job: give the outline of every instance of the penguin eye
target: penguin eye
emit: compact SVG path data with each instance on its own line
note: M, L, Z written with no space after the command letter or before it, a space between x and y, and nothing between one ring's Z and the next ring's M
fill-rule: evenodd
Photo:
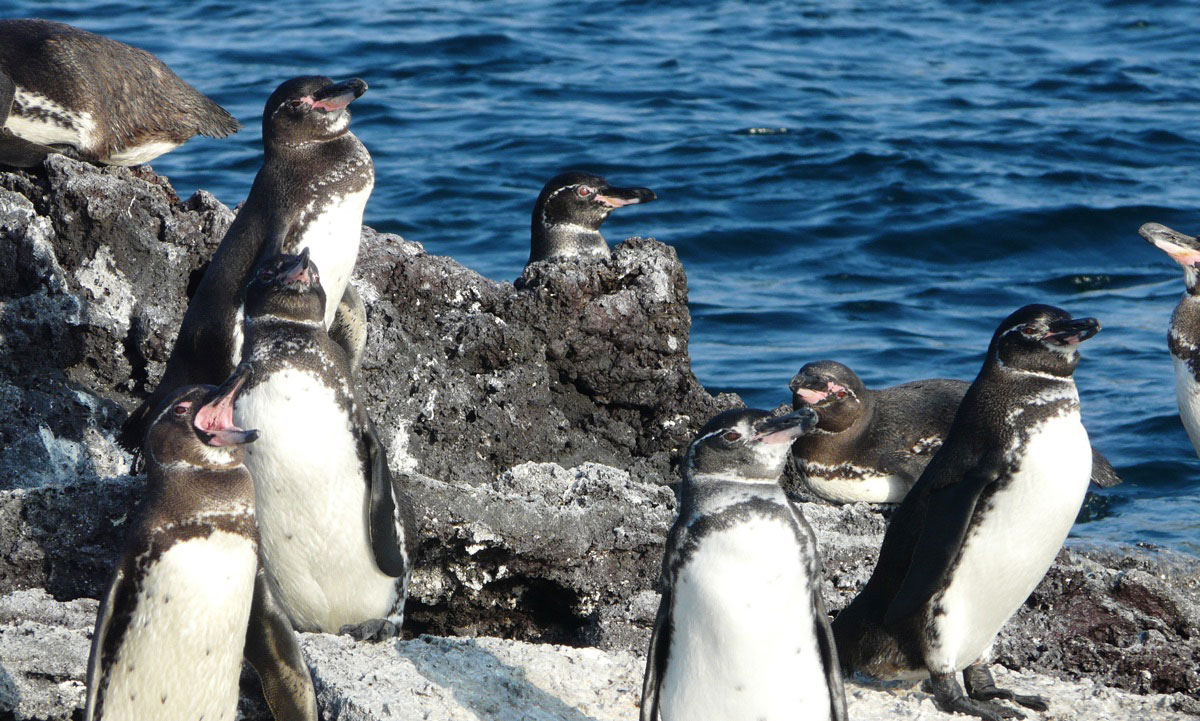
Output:
M589 187L585 186L579 186L577 189L577 194L581 197L585 198L589 196L593 193L593 189Z
M180 416L185 415L188 411L191 405L191 402L184 402L179 404L174 407L173 411L175 415Z
M295 109L299 108L302 104L302 100L291 100L286 104L291 108Z
M741 434L734 430L730 430L721 435L723 439L730 442L735 441L741 438Z
M1033 335L1038 332L1033 326L1029 325L1022 326L1022 333L1029 336Z
M846 397L847 393L845 390L838 390L835 395L838 399L842 399Z

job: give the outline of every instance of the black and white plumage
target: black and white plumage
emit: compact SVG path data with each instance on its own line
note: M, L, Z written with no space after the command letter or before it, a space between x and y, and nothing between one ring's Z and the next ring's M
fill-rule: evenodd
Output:
M216 720L235 718L243 653L259 673L267 700L279 719L316 721L316 698L309 673L285 613L275 603L260 571L252 482L243 462L245 444L254 440L256 431L244 431L232 424L232 403L247 378L239 371L221 389L193 385L176 390L158 410L147 437L148 492L140 518L135 524L99 612L89 660L85 719L113 721L192 721L199 717Z
M365 326L364 318L335 318L338 308L364 314L362 303L348 286L357 257L364 209L374 183L373 162L365 147L349 130L349 104L366 91L366 83L358 79L335 83L326 77L308 76L291 79L278 87L266 102L263 119L264 160L246 201L229 228L190 301L164 374L155 391L134 411L122 431L121 443L129 449L140 445L147 412L175 387L191 383L218 383L229 374L241 356L244 289L258 265L279 253L298 253L305 248L323 271L327 299L322 318L325 328ZM355 366L362 348L353 334L339 333Z
M237 422L259 428L264 436L247 454L246 464L253 477L263 559L271 586L299 631L349 632L357 637L389 637L401 627L415 544L415 524L410 499L389 473L385 449L357 396L344 350L330 339L321 320L325 301L317 268L304 254L279 256L265 264L247 289L244 360L252 369L251 377L234 410Z
M808 488L823 499L836 502L898 503L903 499L943 443L959 405L971 384L955 379L923 379L880 390L868 389L852 369L836 361L826 360L805 364L790 382L794 408L812 407L821 418L816 428L793 443L793 457ZM1122 482L1113 467L1098 451L1094 451L1092 482L1101 487L1112 487Z
M798 508L788 500L778 483L793 439L816 425L816 414L805 408L780 418L757 410L731 410L717 415L703 427L686 454L679 515L669 534L660 584L662 596L649 649L641 705L641 721L733 721L767 719L846 719L846 707L842 679L825 608L820 593L820 563L815 537Z
M197 133L220 139L236 132L241 126L227 111L183 81L154 55L132 46L61 23L37 19L0 19L0 164L22 167L37 165L50 153L65 153L89 162L128 166L143 164L181 145Z
M578 171L572 171L557 175L545 184L534 205L531 223L531 251L528 263L555 258L589 257L607 257L610 250L599 229L614 209L628 205L650 202L656 199L655 193L647 188L623 188L611 186L601 177Z
M987 699L1013 698L1024 705L1045 709L1044 699L1017 696L995 688L981 660L1001 627L1035 588L1061 547L1081 507L1091 473L1092 451L1080 415L1079 399L1072 374L1079 360L1077 345L1100 330L1093 318L1072 319L1064 310L1044 305L1032 305L1019 309L1002 322L993 336L984 365L960 406L945 442L893 515L874 571L863 591L834 619L833 630L844 669L883 679L930 677L940 707L993 720L1017 713ZM971 698L964 696L953 674L963 670Z
M1184 269L1185 292L1174 310L1168 334L1168 346L1174 362L1177 403L1181 419L1196 452L1200 456L1200 288L1197 283L1200 272L1200 240L1156 223L1146 223L1138 230L1142 237L1166 253Z

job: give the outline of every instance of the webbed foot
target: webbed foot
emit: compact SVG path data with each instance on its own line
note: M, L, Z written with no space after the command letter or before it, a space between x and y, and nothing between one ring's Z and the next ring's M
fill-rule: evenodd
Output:
M1045 697L1034 695L1020 695L1010 690L996 687L990 670L984 664L977 664L966 667L963 672L963 678L967 694L971 699L984 701L999 699L1010 700L1022 706L1036 711L1043 712L1049 710L1049 703Z
M969 698L964 693L952 674L932 674L929 683L934 697L934 701L938 708L948 713L959 713L978 717L990 721L1003 721L1010 718L1022 719L1026 717L1020 712L997 703Z
M396 624L386 619L368 619L358 624L349 624L342 626L339 630L339 634L348 635L358 641L366 641L379 642L389 640L398 636L400 629Z

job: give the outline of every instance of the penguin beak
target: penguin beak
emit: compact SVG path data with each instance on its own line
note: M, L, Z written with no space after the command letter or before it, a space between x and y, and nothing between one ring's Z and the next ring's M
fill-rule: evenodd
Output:
M314 93L312 107L327 112L341 111L356 99L364 94L368 88L367 83L359 78L354 78L326 86Z
M231 446L249 443L257 439L259 431L239 429L233 422L233 411L236 398L248 379L251 371L251 365L242 362L224 384L214 392L214 397L196 412L193 425L204 442L211 446Z
M1140 227L1138 232L1143 238L1168 254L1171 258L1184 267L1189 267L1200 264L1200 239L1179 232L1158 223L1146 223Z
M765 419L756 424L757 433L750 439L754 441L768 444L789 443L798 437L805 434L817 425L819 419L817 413L813 409L805 407L782 416Z
M1085 318L1060 320L1051 322L1048 327L1048 332L1043 336L1043 340L1051 340L1062 345L1076 345L1096 335L1102 327L1096 318L1086 317Z
M311 287L315 283L316 275L311 266L309 258L309 248L305 247L301 252L296 262L280 276L281 283L288 286L302 284L307 287Z
M788 386L793 393L793 403L800 401L809 405L816 405L825 399L829 394L829 384L820 378L802 373L794 376Z
M596 193L595 198L612 209L628 205L646 203L655 200L657 196L653 191L647 188L628 188L606 187Z

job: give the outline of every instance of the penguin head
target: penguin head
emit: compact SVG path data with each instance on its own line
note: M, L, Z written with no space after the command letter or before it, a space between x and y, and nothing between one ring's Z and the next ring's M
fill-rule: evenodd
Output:
M1200 289L1197 282L1200 277L1200 238L1189 236L1157 223L1146 223L1139 228L1139 234L1150 243L1162 250L1183 267L1185 272L1185 283L1188 293L1192 295L1200 295Z
M169 396L159 405L146 437L145 454L149 463L168 464L181 462L193 466L211 468L226 468L238 466L244 461L244 445L257 440L258 430L242 430L233 423L234 402L250 376L250 367L242 363L220 388L209 385L193 385L181 387Z
M817 422L817 413L810 408L802 408L786 415L776 417L765 411L753 409L735 409L722 412L707 422L690 445L684 460L685 483L702 482L707 479L754 483L777 483L787 461L792 441L814 428Z
M793 409L809 407L817 411L819 417L818 428L833 433L844 431L863 415L868 406L870 400L862 381L849 367L831 360L823 360L807 364L790 380L789 387L793 393Z
M531 234L532 238L531 261L578 254L578 244L571 239L583 235L598 239L599 245L589 244L590 248L606 248L598 230L614 209L624 206L649 202L656 199L655 193L647 188L624 188L611 186L601 177L584 172L570 171L556 176L546 183L536 201L532 215Z
M296 147L337 138L347 132L350 122L349 104L366 92L368 86L362 79L354 78L336 83L329 78L321 76L304 76L291 79L280 85L267 100L263 116L263 140L268 147Z
M269 258L260 265L246 289L245 306L245 318L268 316L302 322L324 322L326 297L320 282L319 272L306 246L299 255L281 254Z
M1093 317L1074 319L1066 311L1049 305L1033 304L1017 310L1002 322L994 334L989 351L989 360L1009 369L1069 377L1078 363L1078 344L1096 334L1100 329L1100 323Z

